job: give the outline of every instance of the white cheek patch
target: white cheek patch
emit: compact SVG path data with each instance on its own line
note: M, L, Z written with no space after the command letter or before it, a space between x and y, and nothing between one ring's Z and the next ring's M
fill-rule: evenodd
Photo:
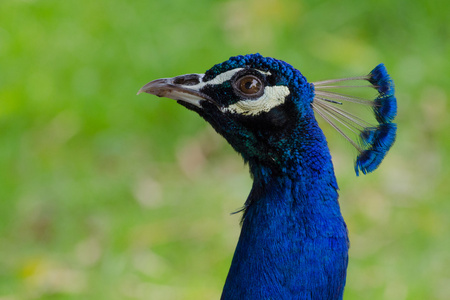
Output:
M288 87L284 86L266 86L264 92L264 94L260 97L256 99L248 99L240 101L227 107L222 109L223 112L229 112L237 114L246 115L251 115L253 116L258 115L264 112L268 112L272 109L284 103L286 98L290 93Z

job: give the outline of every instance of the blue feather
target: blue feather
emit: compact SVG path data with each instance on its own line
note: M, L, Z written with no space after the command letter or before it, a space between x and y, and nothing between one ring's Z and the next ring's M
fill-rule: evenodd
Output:
M374 85L374 86L378 91L381 95L390 96L394 94L394 85L392 80L387 72L385 65L381 63L381 64L377 65L369 74L369 76L368 81Z
M397 114L397 104L395 96L393 95L385 96L387 95L381 95L375 99L374 104L374 110L376 117L377 121L380 123L388 123L393 121Z
M376 133L378 129L377 127L366 127L360 134L360 138L362 142L362 147L369 147L373 144L375 139Z
M367 140L368 149L361 152L356 161L355 166L355 171L358 176L360 170L365 174L373 171L377 168L384 158L386 154L392 146L395 140L397 125L393 123L387 123L385 124L381 124L376 128L371 128L363 133L365 137L361 139Z

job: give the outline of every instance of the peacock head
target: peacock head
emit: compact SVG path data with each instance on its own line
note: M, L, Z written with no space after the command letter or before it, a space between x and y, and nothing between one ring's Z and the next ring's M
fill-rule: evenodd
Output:
M320 92L321 86L329 87L330 81L308 83L305 77L288 63L256 54L237 56L214 66L203 74L190 74L154 80L142 87L137 94L144 92L158 96L175 99L180 104L198 113L242 155L245 161L280 171L286 170L287 165L292 163L292 159L302 159L302 152L322 152L328 155L325 140L314 116L314 110L331 124L335 124L326 117L328 113L342 116L342 112L331 109L332 105L342 105L328 91ZM361 169L363 173L372 171L377 167L394 141L396 127L391 122L395 115L396 109L393 85L383 66L379 70L363 77L349 79L368 80L379 92L379 97L374 101L367 102L373 106L379 124L374 126L361 125L358 144L352 143L359 151L356 170ZM352 122L356 122L351 116L344 116ZM392 124L385 127L380 129L382 124ZM339 100L353 100L349 95L346 99Z
M244 56L237 56L214 66L203 74L191 74L168 78L154 80L140 89L139 93L144 92L174 99L187 108L196 112L212 125L215 130L225 138L246 161L256 161L260 164L271 165L281 163L282 157L288 147L293 134L314 117L311 105L314 95L314 88L300 72L285 62L271 58L264 57L259 54L253 54Z

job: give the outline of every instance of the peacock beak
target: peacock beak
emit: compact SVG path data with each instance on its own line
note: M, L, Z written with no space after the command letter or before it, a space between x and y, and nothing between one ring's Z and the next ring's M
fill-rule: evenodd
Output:
M201 80L204 74L188 74L169 78L157 79L146 84L138 91L138 95L143 92L155 95L159 97L165 97L190 104L200 108L202 108L201 103L203 101L214 102L209 96L201 92L200 89L205 85Z

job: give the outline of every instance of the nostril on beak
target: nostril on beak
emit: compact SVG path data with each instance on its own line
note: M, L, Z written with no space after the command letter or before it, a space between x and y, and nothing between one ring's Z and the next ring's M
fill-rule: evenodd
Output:
M187 74L189 75L184 75L175 77L173 81L174 84L181 85L191 86L196 85L200 83L200 76L197 74Z

